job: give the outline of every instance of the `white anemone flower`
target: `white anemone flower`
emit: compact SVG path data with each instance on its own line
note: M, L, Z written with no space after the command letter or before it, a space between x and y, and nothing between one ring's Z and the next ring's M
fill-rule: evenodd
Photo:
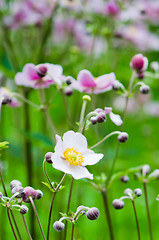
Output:
M81 133L72 131L67 131L63 136L63 141L59 135L56 135L56 140L55 153L52 153L52 157L53 164L52 164L54 168L66 173L72 175L74 179L78 179L85 178L93 179L93 174L90 174L86 167L84 166L88 165L92 165L96 164L99 160L103 158L104 154L93 153L95 152L87 148L87 141L86 139Z

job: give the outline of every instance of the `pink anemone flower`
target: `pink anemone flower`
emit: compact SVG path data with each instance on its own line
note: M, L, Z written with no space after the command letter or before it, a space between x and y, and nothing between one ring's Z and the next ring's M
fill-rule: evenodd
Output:
M95 94L103 93L104 92L109 91L112 89L114 82L116 79L115 74L113 73L102 75L96 78L87 70L83 70L81 71L80 71L77 77L77 81L74 81L72 85L72 87L81 92L85 92L90 94L94 93Z
M56 141L55 152L53 153L52 154L51 158L53 163L52 165L54 168L71 175L76 179L86 178L93 179L93 174L90 174L86 167L84 166L88 165L92 165L96 164L99 160L103 158L103 154L95 153L91 150L87 148L87 141L86 139L81 133L72 131L67 131L63 136L63 141L60 136L56 135Z

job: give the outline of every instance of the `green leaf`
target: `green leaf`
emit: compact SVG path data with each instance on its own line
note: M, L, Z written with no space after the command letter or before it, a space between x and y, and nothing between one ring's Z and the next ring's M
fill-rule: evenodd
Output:
M51 185L47 183L42 181L41 183L43 184L48 188L50 188L48 189L52 192L55 192L55 190L50 186Z
M6 141L2 142L0 142L0 151L7 148L9 147L7 145L10 143Z

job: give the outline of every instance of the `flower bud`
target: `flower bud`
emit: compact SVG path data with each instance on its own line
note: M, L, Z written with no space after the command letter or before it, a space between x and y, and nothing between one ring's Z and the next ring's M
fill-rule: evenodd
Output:
M54 163L53 162L52 159L52 155L53 153L52 152L48 152L47 154L46 152L45 158L46 162L50 164Z
M13 196L15 193L19 193L20 194L16 195L16 197L21 198L23 195L24 197L24 188L20 186L17 186L13 188L12 191Z
M29 203L30 202L29 197L32 197L33 201L35 199L36 193L36 192L32 187L28 186L29 187L25 187L24 190L24 196L22 198L23 201L27 203Z
M148 94L150 90L150 87L147 85L142 85L140 88L140 93L144 94Z
M28 207L24 205L22 205L21 208L20 213L22 214L26 214L28 211Z
M159 179L159 169L155 169L149 176L149 178L153 178L151 177L158 179Z
M149 165L147 164L146 164L141 168L141 172L143 176L146 176L150 171L151 170Z
M141 54L135 54L137 55L133 56L132 60L131 58L130 67L134 70L139 71L143 71L147 69L148 63L148 59Z
M94 126L97 122L97 117L96 116L92 116L90 119L91 122Z
M5 105L12 102L12 99L10 97L6 96L5 97L2 102L3 105Z
M132 189L128 188L126 190L125 188L124 194L128 196L132 195L133 193Z
M139 188L138 188L134 190L135 195L138 197L140 197L142 194L142 190Z
M0 200L3 196L2 192L1 191L0 194Z
M125 132L121 132L118 136L118 141L123 143L127 141L128 139L128 134Z
M14 187L21 186L22 186L22 183L20 181L16 180L12 180L10 183L10 185L11 191Z
M57 231L59 232L63 230L65 226L65 224L64 223L60 221L57 221L53 224L53 228Z
M88 102L92 101L91 100L91 97L88 95L84 95L82 98L82 100L84 100Z
M97 118L97 122L100 123L104 122L106 120L106 116L104 112L105 111L98 113Z
M89 220L94 220L98 219L99 215L99 211L98 208L94 207L90 208L87 212L86 215Z
M36 70L39 77L41 77L41 78L45 76L47 72L47 67L45 65L41 64L41 65L36 66Z
M124 206L125 205L124 201L118 199L114 199L112 205L113 203L113 207L116 209L122 209Z
M137 75L138 80L139 79L143 79L145 76L144 72L139 72Z
M113 90L117 91L118 90L121 88L122 84L117 80L115 80L113 84Z
M36 190L36 193L35 198L38 199L42 198L43 196L43 192L40 190Z
M68 76L69 77L66 77L65 81L67 85L71 85L72 83L72 77Z
M121 177L120 180L125 183L127 183L129 181L129 177L126 175L125 175Z
M65 87L64 91L65 95L70 96L72 95L73 91L73 89L72 88L68 86L69 87Z

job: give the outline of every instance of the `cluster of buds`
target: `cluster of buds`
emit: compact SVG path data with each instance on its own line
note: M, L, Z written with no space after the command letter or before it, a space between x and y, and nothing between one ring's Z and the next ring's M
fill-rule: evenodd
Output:
M21 182L17 180L13 180L12 182L11 180L10 186L13 195L12 198L21 198L23 202L27 202L26 203L30 202L30 196L34 201L34 199L38 199L42 198L43 194L41 190L36 190L29 186L28 186L24 188L22 186Z
M110 107L105 107L104 110L100 108L95 109L94 111L90 113L90 121L92 124L101 123L106 121L106 115L109 115L110 118L113 123L118 126L122 125L123 122L122 121L120 116L116 114L115 115L112 111L112 108Z
M141 54L137 54L131 59L130 66L131 68L136 71L137 75L137 76L139 79L143 79L145 74L145 72L148 66L148 59Z
M77 208L76 213L72 213L72 216L71 217L67 216L65 216L61 218L53 224L53 228L57 231L59 232L63 230L65 226L66 225L62 222L65 220L69 221L70 222L75 223L79 218L80 217L86 214L86 217L90 220L94 220L98 219L99 215L99 211L98 208L94 207L91 208L87 207L81 205Z
M141 182L147 183L157 179L159 179L159 169L155 169L154 171L150 173L151 169L149 165L147 164L146 164L142 166L140 170L141 171L134 174L136 175L134 175L136 180L139 180Z
M118 199L114 199L112 203L114 208L117 209L122 209L125 205L124 201L122 200L127 199L131 199L129 200L134 201L136 198L141 196L142 194L142 190L139 188L137 188L133 191L132 189L128 188L126 189L125 189L124 193L125 195Z
M6 104L12 107L16 107L19 106L19 102L17 100L14 96L14 93L13 93L6 88L2 87L0 87L0 107L2 103L2 105L6 105Z

